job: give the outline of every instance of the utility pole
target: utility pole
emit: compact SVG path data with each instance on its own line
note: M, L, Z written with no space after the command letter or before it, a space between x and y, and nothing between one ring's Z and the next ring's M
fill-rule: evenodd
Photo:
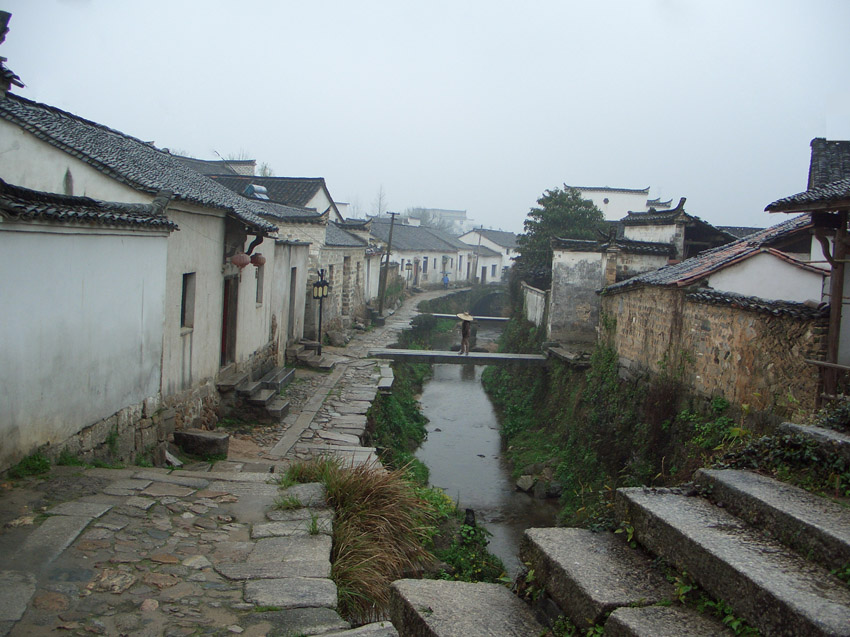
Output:
M391 221L387 245L386 256L385 262L382 266L379 275L379 296L378 315L383 316L384 299L386 291L388 269L390 260L394 224L395 218L399 213L388 213L391 217Z

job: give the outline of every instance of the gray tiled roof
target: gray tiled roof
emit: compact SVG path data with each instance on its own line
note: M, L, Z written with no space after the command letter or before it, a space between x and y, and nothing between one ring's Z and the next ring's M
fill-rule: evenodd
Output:
M364 248L368 245L367 241L345 230L334 222L329 222L327 228L325 243L327 246L340 247L351 247Z
M180 163L178 159L146 142L64 111L8 93L4 98L0 98L0 118L15 124L41 140L66 152L112 178L137 190L153 194L163 190L171 190L175 199L229 211L246 224L267 232L276 231L274 225L262 219L253 203Z
M407 251L421 251L454 252L458 249L454 244L450 243L434 234L430 229L420 226L409 226L396 222L393 227L392 247L396 250ZM389 238L390 222L382 219L372 218L371 231L372 236L386 244ZM463 244L465 248L470 247Z
M605 288L605 292L618 292L633 286L649 285L660 286L683 286L697 282L715 272L751 256L779 240L788 238L792 235L808 230L813 224L810 215L801 215L734 242L705 251L696 256L676 264L665 266L659 269L642 274Z
M319 222L325 219L325 215L311 208L303 208L290 206L266 200L257 200L251 202L260 214L268 218L281 221L292 221Z
M484 237L500 246L513 249L517 247L517 235L514 233L505 231L488 229L480 229L476 231Z
M811 141L811 156L807 189L814 189L843 179L850 178L850 141L827 140L823 138L816 138Z
M848 177L778 200L768 205L765 210L769 212L798 212L805 209L820 210L829 209L835 206L850 207L850 177Z
M0 179L0 216L18 221L48 221L54 223L74 225L90 225L129 228L147 228L167 230L171 231L177 229L177 225L168 219L164 211L168 198L167 192L159 195L152 204L140 204L105 202L86 197L75 197L37 191L8 184Z
M560 238L554 238L551 245L555 249L573 252L603 252L612 247L616 247L629 254L647 254L671 257L675 255L675 245L668 243L631 240L620 238L609 242Z
M172 155L186 166L204 175L235 174L233 175L246 174L236 170L237 167L246 167L252 174L257 160L205 160L178 155Z
M244 193L245 189L251 184L264 186L270 199L275 202L298 207L305 207L318 192L326 188L324 178L264 177L258 176L225 175L210 175L210 178L223 185L232 191L240 194Z
M717 226L717 228L734 236L737 238L742 238L763 230L763 227L749 227L727 226Z
M783 315L798 318L826 318L829 314L829 305L825 304L818 307L811 307L807 304L790 301L762 299L758 297L746 296L729 292L721 292L705 288L688 294L684 297L692 302L716 305L724 305L760 313L764 313L779 316Z

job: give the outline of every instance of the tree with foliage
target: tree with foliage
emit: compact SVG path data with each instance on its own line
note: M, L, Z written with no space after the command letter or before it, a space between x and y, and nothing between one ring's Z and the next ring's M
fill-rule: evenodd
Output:
M604 229L604 214L588 199L583 199L580 191L564 185L563 189L546 190L537 201L538 207L531 208L524 223L525 233L518 236L517 241L519 255L516 260L517 274L530 284L543 289L548 288L551 282L552 252L551 242L552 238L563 238L592 240L600 237L598 230Z

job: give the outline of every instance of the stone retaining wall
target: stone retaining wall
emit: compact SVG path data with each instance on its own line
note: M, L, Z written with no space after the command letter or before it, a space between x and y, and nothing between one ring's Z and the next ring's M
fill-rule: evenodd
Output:
M825 351L827 320L825 316L803 316L748 307L743 304L717 303L689 298L687 290L648 286L602 297L602 323L605 335L618 352L622 368L627 371L660 373L664 369L681 375L687 387L696 393L708 397L721 395L734 404L748 404L758 410L796 406L806 410L814 408L819 386L818 370L804 359L822 359Z

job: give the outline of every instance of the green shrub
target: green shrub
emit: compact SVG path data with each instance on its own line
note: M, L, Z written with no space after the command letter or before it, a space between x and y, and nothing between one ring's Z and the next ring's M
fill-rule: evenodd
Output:
M11 478L16 479L32 476L40 475L46 473L50 470L50 460L38 451L25 458L9 470L7 475Z

